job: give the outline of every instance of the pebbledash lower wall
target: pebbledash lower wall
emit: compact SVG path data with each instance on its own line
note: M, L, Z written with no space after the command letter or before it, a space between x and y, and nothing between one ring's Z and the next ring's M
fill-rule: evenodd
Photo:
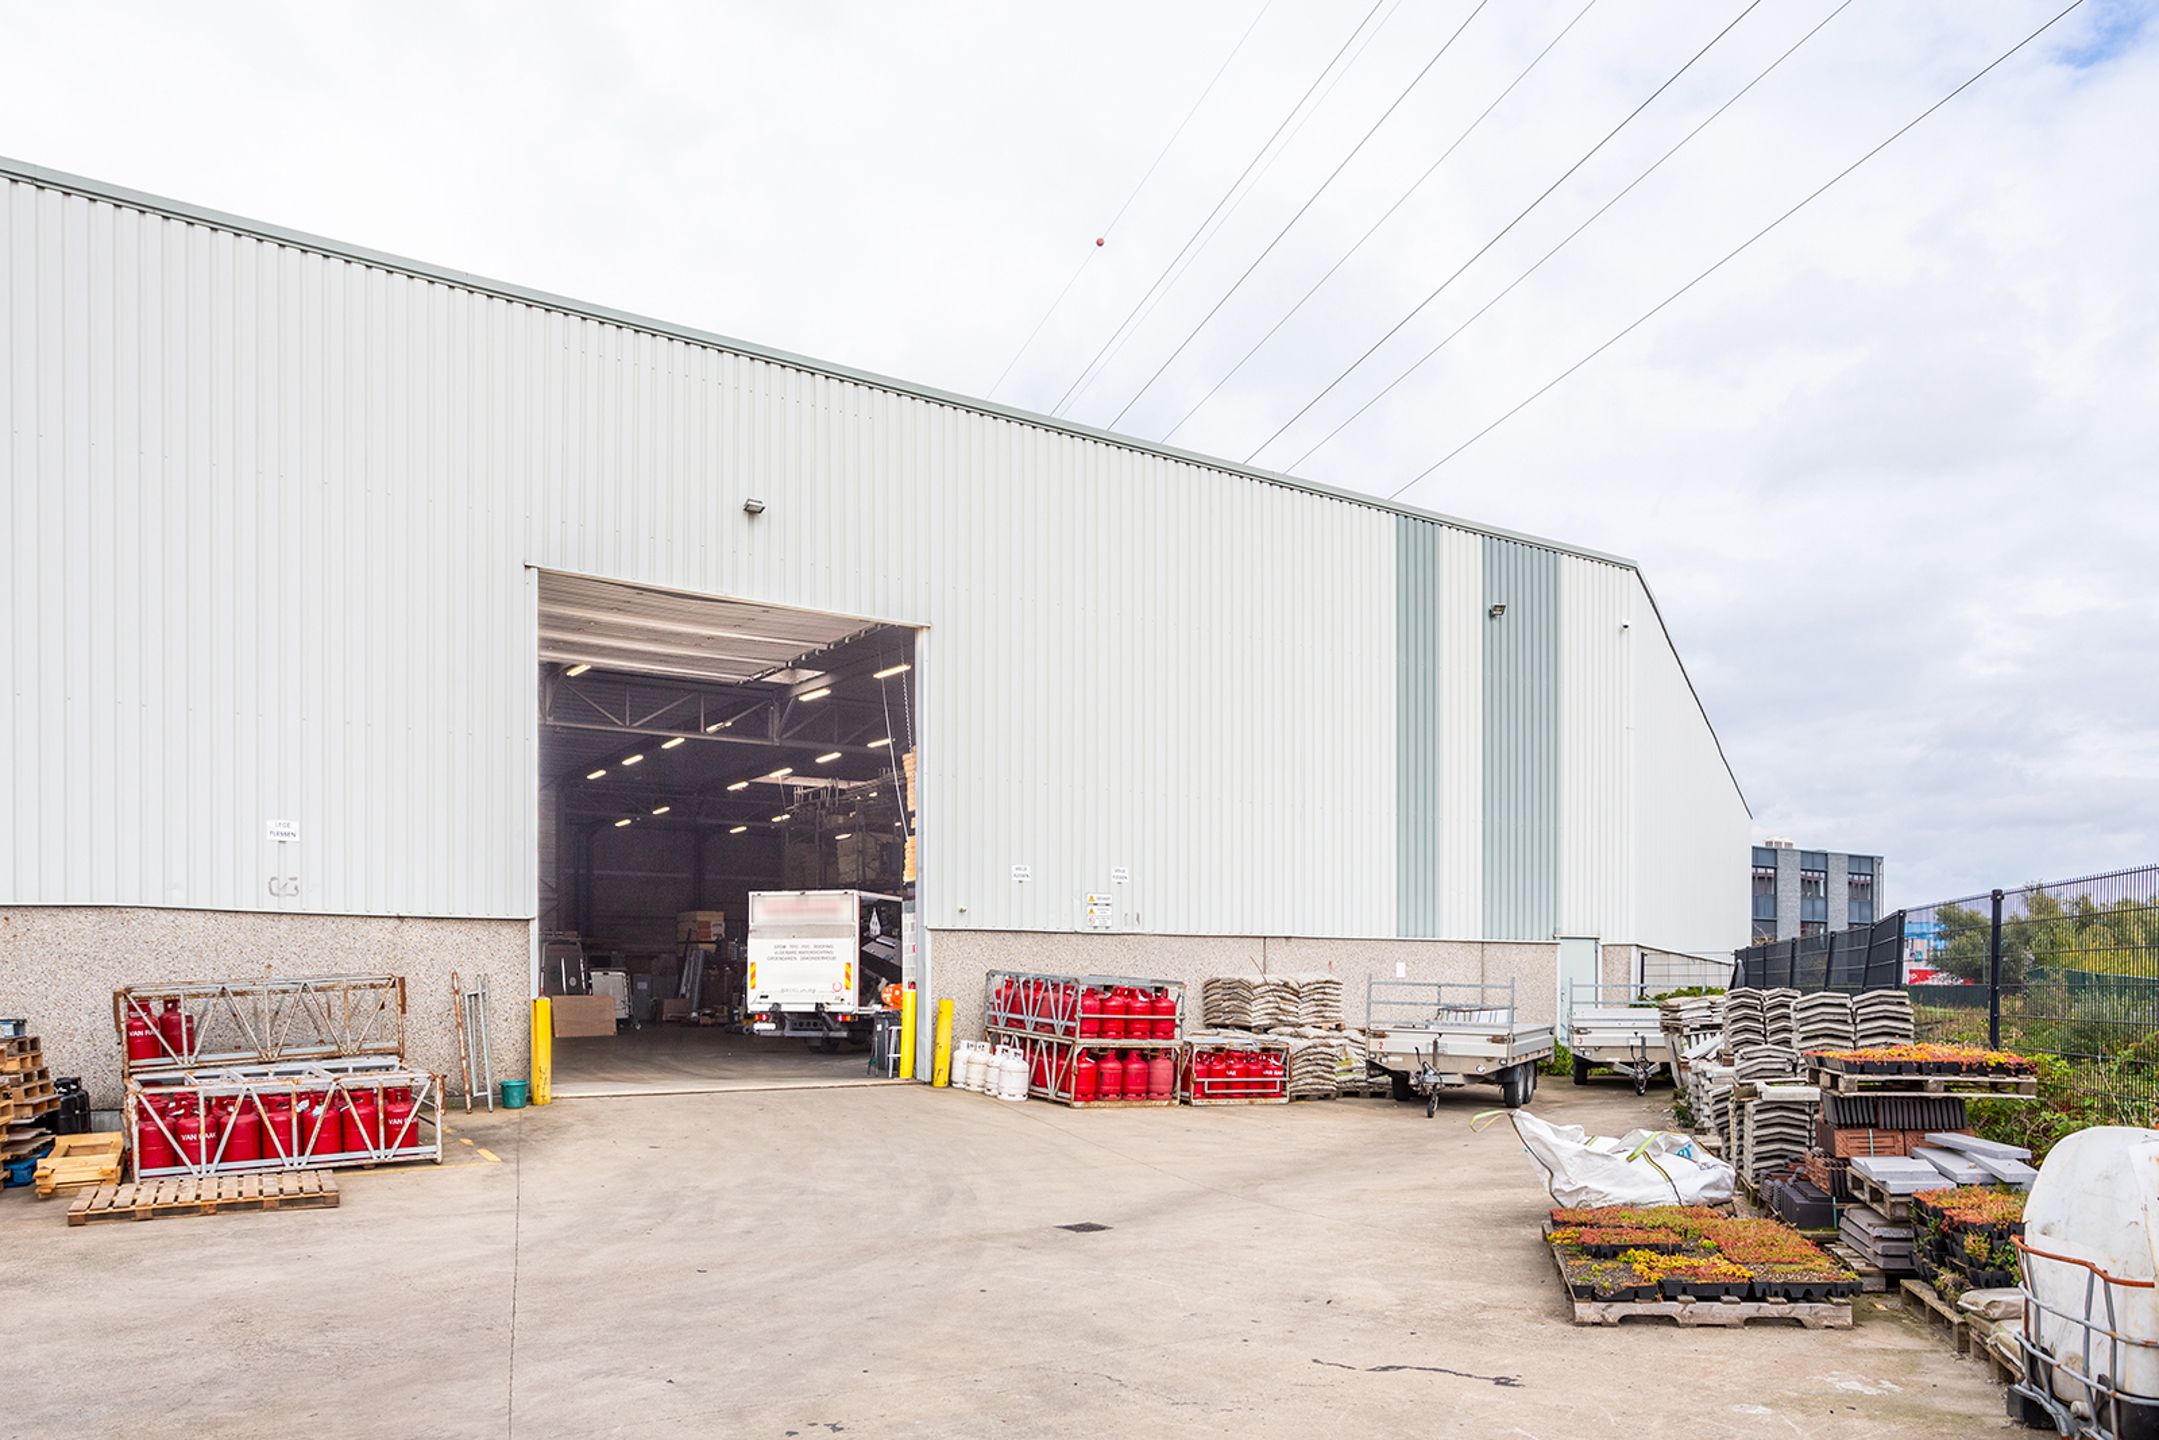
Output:
M958 931L932 931L933 993L954 1000L954 1041L983 1036L983 981L991 969L1073 974L1115 974L1186 982L1196 1008L1198 981L1210 976L1328 972L1342 978L1344 1022L1361 1026L1365 1020L1367 979L1396 979L1396 966L1411 980L1516 985L1516 999L1524 1024L1551 1024L1555 1019L1558 959L1556 942L1182 936L1121 933ZM1602 967L1607 982L1627 980L1634 947L1613 945L1603 948ZM1195 1007L1189 1025L1198 1024Z
M97 1108L115 1108L120 1100L120 1047L112 1021L112 992L132 983L395 973L407 979L407 1061L446 1076L452 1094L460 1082L450 973L488 976L491 1046L495 1079L524 1078L529 1072L530 925L527 921L287 914L117 907L0 907L0 1016L22 1016L41 1041L53 1074L82 1076Z

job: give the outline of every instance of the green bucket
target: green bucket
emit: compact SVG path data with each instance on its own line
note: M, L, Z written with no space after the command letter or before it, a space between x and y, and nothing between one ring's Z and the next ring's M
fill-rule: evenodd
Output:
M505 1080L500 1083L501 1100L506 1109L521 1109L527 1106L529 1089L528 1080Z

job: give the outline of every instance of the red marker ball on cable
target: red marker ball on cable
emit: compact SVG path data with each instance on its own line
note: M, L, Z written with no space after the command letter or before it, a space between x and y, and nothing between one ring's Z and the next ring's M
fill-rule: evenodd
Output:
M1098 248L1105 245L1105 237L1098 237L1095 243Z

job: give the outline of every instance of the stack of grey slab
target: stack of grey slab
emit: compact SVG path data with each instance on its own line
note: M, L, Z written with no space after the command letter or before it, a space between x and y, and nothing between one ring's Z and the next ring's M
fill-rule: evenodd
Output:
M1867 1180L1893 1200L1902 1200L1922 1191L1943 1188L1945 1175L1925 1160L1902 1156L1853 1157L1850 1163L1850 1172Z
M1770 1045L1756 1045L1737 1050L1735 1054L1735 1077L1741 1081L1764 1082L1795 1079L1802 1075L1802 1058L1798 1050Z
M1250 1029L1252 1025L1255 977L1237 976L1221 976L1204 978L1201 985L1201 1006L1203 1023L1210 1028L1229 1028Z
M1910 1223L1889 1220L1870 1206L1854 1205L1843 1209L1840 1221L1840 1238L1873 1267L1886 1273L1913 1271L1913 1232Z
M1733 1080L1733 1068L1717 1063L1712 1057L1693 1064L1686 1071L1688 1101L1697 1134L1718 1135L1720 1146L1725 1145L1725 1111ZM1730 1155L1727 1147L1722 1153Z
M1723 1026L1724 997L1716 995L1696 995L1668 998L1659 1002L1660 1022L1664 1030L1685 1035L1691 1035L1706 1031L1722 1030Z
M1756 1097L1743 1103L1744 1140L1738 1166L1751 1179L1757 1180L1774 1168L1806 1154L1812 1144L1820 1098L1817 1088L1803 1084L1763 1085Z
M1729 1045L1735 1053L1751 1046L1767 1044L1765 1015L1761 990L1735 989L1727 993L1723 1012L1724 1030Z
M1797 1049L1797 1030L1795 1018L1795 1006L1800 997L1800 992L1789 987L1762 991L1765 1043L1782 1048Z
M2039 1173L2028 1162L2032 1153L2026 1148L1971 1135L1952 1133L1927 1133L1924 1137L1925 1145L1914 1149L1914 1156L1923 1158L1954 1179L1954 1174L1944 1162L1945 1153L1962 1162L1960 1169L1980 1171L1982 1178L1956 1181L1961 1184L1999 1184L2028 1190Z
M1910 1043L1914 1037L1913 1013L1909 996L1899 988L1865 991L1854 998L1853 1005L1856 1045L1865 1048Z
M1855 1018L1852 997L1842 992L1818 991L1799 996L1793 1006L1797 1050L1804 1051L1850 1049L1856 1042Z

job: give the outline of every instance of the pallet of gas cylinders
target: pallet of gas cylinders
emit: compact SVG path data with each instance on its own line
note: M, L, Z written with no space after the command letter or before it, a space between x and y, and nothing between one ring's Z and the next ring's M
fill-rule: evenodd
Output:
M1081 1108L1168 1106L1177 1104L1187 998L1183 982L1157 978L991 970L985 979L984 1020L990 1048L1016 1051L1026 1065L1029 1096Z
M1288 1104L1289 1098L1290 1045L1286 1040L1246 1031L1213 1031L1194 1034L1187 1043L1179 1089L1186 1103L1197 1106L1224 1105Z
M113 1017L123 1049L124 1130L135 1180L256 1174L442 1159L444 1076L405 1064L405 989L402 976L376 975L195 982L127 987L114 993Z

